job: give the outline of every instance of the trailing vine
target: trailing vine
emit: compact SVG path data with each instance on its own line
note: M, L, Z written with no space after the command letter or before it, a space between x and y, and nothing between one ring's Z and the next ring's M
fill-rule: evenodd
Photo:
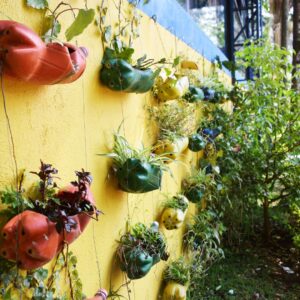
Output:
M69 251L68 244L73 241L68 238L67 234L78 227L80 220L72 217L79 214L86 214L89 218L93 218L93 213L97 219L100 213L93 204L89 201L90 193L87 187L91 182L92 178L89 172L83 171L76 171L77 180L70 183L74 190L71 193L67 190L63 189L57 190L58 187L55 181L58 170L51 165L41 161L40 171L31 173L38 176L39 180L35 188L32 192L25 195L25 190L22 185L24 174L21 174L21 178L18 190L10 188L0 192L0 202L4 205L4 209L0 211L0 227L17 215L21 217L23 212L33 211L46 216L50 221L54 222L57 232L63 234L63 240L53 264L49 269L41 268L21 268L18 259L20 253L16 253L17 262L11 262L5 259L6 255L6 248L1 247L8 242L5 231L3 230L0 238L1 254L4 258L0 258L0 266L2 272L0 276L0 295L5 299L15 299L22 295L22 299L32 299L36 300L41 299L82 299L82 284L76 269L77 260L73 253ZM68 289L62 284L62 275L64 272L68 285ZM22 247L21 242L17 241L17 246ZM26 250L30 254L32 250ZM61 283L63 288L59 289ZM50 233L47 233L51 240ZM15 238L20 239L17 235Z
M44 10L46 11L43 27L43 36L44 41L48 43L54 41L58 41L58 36L61 31L61 24L58 19L67 12L71 12L74 18L73 23L66 29L65 34L67 41L70 41L74 37L82 33L85 29L94 19L95 13L94 9L88 9L85 1L85 8L76 8L72 7L69 3L63 1L59 2L57 6L53 9L50 8L47 0L27 0L27 6L37 9Z

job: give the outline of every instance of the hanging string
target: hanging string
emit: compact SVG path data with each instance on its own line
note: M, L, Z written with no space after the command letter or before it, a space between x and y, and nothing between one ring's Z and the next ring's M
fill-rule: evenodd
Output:
M11 145L12 155L14 166L14 173L16 187L16 191L19 191L18 172L18 167L16 155L15 146L12 130L10 120L7 109L5 91L4 87L3 70L3 61L0 61L0 72L1 90L3 102L3 106L7 125L9 134L9 144ZM16 252L16 261L20 260L19 259L18 251L19 245L18 233L16 231L16 245L17 243ZM16 280L19 281L20 272L19 269L18 263L16 263L17 274L16 275ZM20 300L22 300L23 296L23 290L21 290L20 293ZM18 205L18 213L20 213L19 209L21 208ZM21 186L21 181L20 184Z
M164 55L167 57L168 56L166 48L164 44L164 42L161 35L160 30L156 21L153 16L152 18L154 22L158 37L159 37L160 42L163 49Z
M13 19L1 11L0 10L0 14L4 16L6 18L10 20L14 20Z
M10 120L7 109L6 98L4 90L3 70L3 63L1 60L0 65L0 70L1 90L3 102L3 105L5 116L9 134L9 144L11 145L12 155L14 166L14 173L16 188L17 191L18 189L18 167L16 155L15 146L12 130Z
M82 103L83 121L84 141L84 146L85 166L86 171L88 168L87 146L87 139L86 120L86 113L85 100L85 96L84 81L82 77L81 81L82 93ZM95 225L93 221L92 223L92 233L93 245L95 253L96 261L96 265L97 269L99 286L100 288L102 287L101 272L98 254L97 243L96 245Z

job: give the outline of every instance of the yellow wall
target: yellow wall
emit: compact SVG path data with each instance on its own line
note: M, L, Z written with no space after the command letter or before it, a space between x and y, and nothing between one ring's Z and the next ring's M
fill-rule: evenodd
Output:
M181 178L187 169L182 164L174 163L170 166L175 175L175 179L164 173L162 190L138 195L128 194L117 189L115 180L106 178L111 161L95 155L106 152L112 141L112 134L124 119L124 126L122 130L129 142L136 146L140 145L142 141L147 145L154 141L153 131L149 126L144 108L146 104L152 103L150 93L140 95L112 92L99 83L98 76L103 51L97 27L92 24L77 40L79 45L85 45L89 50L86 71L80 79L70 85L36 86L5 77L4 81L8 112L11 123L15 145L18 167L30 171L38 169L40 159L58 168L62 186L74 179L74 170L78 170L82 167L92 172L94 179L92 190L97 202L97 207L104 212L99 221L91 223L83 235L70 247L78 257L78 269L82 280L85 294L92 295L99 287L96 259L100 265L102 287L109 288L110 278L114 288L118 288L124 281L124 276L118 268L113 265L116 241L124 231L127 220L133 225L137 220L149 224L159 216L161 208L162 193L174 193L180 189ZM144 15L141 22L141 37L135 42L136 58L146 53L150 57L158 59L162 57L172 58L181 53L188 57L200 59L204 74L209 73L209 62L202 60L197 53L150 19ZM5 20L4 14L17 21L23 23L40 33L43 16L41 12L26 7L23 1L0 0L0 17ZM14 177L11 147L2 103L0 109L0 189L13 183ZM147 276L130 284L131 294L130 300L156 299L160 288L161 274L166 262L159 262ZM172 259L179 255L181 248L181 240L183 229L167 233L168 244ZM28 173L25 185L29 187L36 179L34 175ZM71 0L72 7L82 7L83 0ZM188 163L193 157L187 151L182 159ZM100 1L88 0L89 7L95 7ZM126 287L121 292L128 298ZM58 1L51 1L51 6L55 6ZM66 23L71 20L64 17Z

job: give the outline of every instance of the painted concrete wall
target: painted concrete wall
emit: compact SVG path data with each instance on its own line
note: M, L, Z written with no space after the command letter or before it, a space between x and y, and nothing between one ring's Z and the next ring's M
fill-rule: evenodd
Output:
M149 93L140 95L112 92L100 84L98 79L100 64L103 52L99 33L95 25L91 25L77 40L78 45L83 45L89 49L86 71L80 79L73 83L64 85L38 86L25 83L4 76L4 86L7 102L7 109L11 125L15 145L18 168L30 171L37 170L41 159L59 169L60 185L65 185L74 178L74 170L78 170L82 167L92 172L94 179L92 188L98 208L104 212L99 221L91 223L85 232L70 248L78 256L78 269L82 280L85 294L92 295L101 286L108 289L111 282L115 290L125 281L124 275L114 263L114 255L116 247L116 241L124 231L127 223L133 224L139 221L149 224L158 218L161 211L162 193L174 194L180 190L181 179L187 170L183 164L172 163L171 168L176 178L171 178L169 174L164 174L162 190L139 195L129 194L118 190L116 180L107 177L111 161L95 154L107 152L112 140L112 134L123 121L122 132L132 145L138 146L142 143L149 145L155 141L155 134L148 122L144 107L154 101ZM150 57L157 59L162 57L171 58L182 53L187 57L199 60L204 75L209 73L210 63L164 28L144 14L141 23L141 36L135 42L136 58L146 53ZM41 32L43 14L33 9L27 8L22 0L0 0L0 19L10 18L25 24L37 32ZM14 184L14 168L12 158L12 149L9 139L8 130L1 98L0 113L0 188ZM157 298L161 282L161 274L166 262L159 262L147 276L130 284L131 295L130 299L143 300L152 300ZM166 232L171 258L177 257L181 253L182 229ZM195 163L196 159L187 151L181 159L187 163ZM24 186L30 186L36 179L34 175L28 173ZM72 7L82 7L84 2L80 0L71 0ZM89 7L96 7L99 1L88 0ZM70 23L72 16L64 16L63 23ZM120 291L128 298L127 289L125 288ZM100 266L100 284L97 266L97 259ZM59 1L51 1L51 6L55 6ZM195 210L192 203L190 210ZM113 21L114 15L109 16Z

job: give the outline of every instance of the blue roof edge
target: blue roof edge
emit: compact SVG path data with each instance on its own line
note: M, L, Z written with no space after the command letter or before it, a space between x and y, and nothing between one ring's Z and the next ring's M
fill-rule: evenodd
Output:
M195 22L192 18L180 5L177 1L171 0L150 0L150 2L144 5L140 2L138 8L151 18L155 18L155 21L196 51L208 60L212 62L218 57L219 57L221 61L227 61L228 59L225 55L206 35ZM224 72L231 77L232 75L230 71L223 67Z

